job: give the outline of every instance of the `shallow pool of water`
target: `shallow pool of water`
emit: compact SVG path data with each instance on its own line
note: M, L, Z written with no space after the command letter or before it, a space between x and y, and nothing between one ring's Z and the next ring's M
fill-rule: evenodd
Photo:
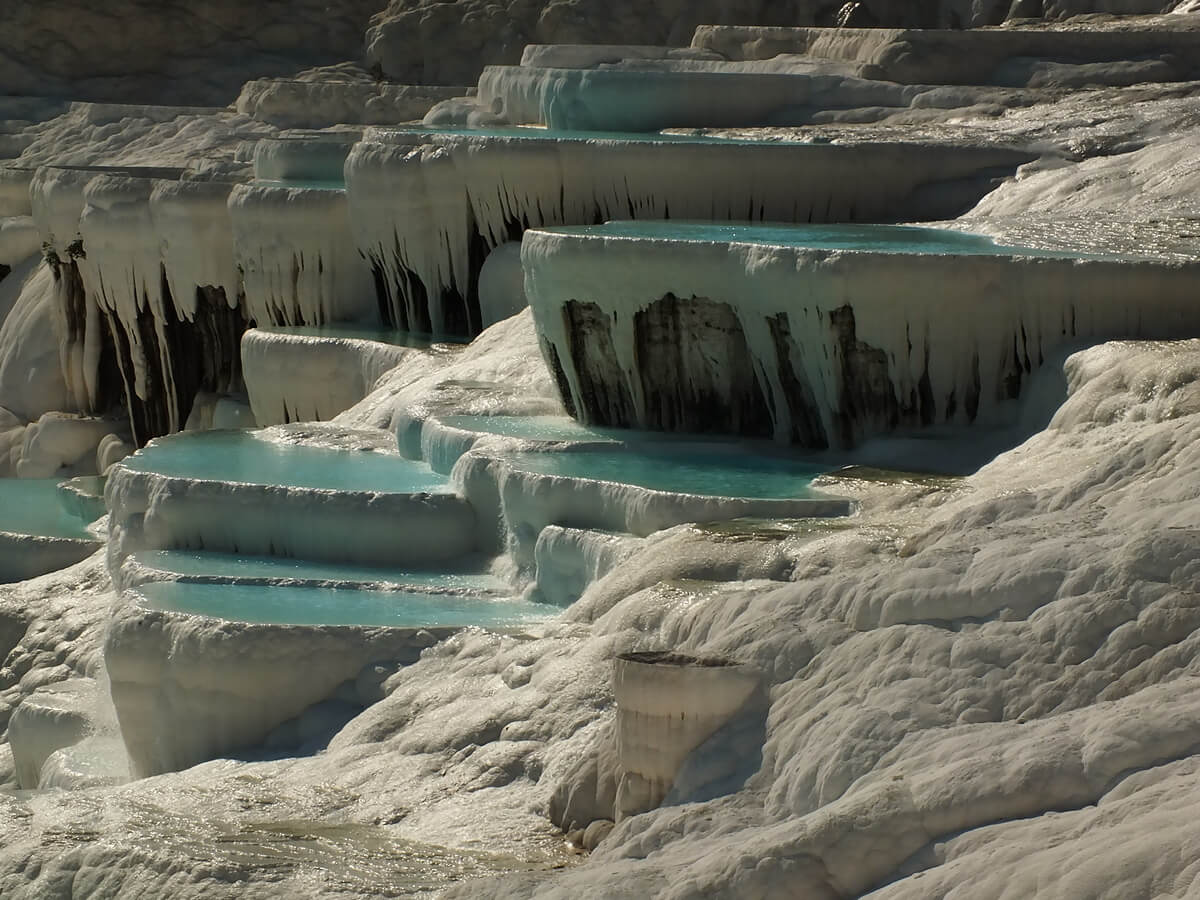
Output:
M309 581L386 583L461 592L472 591L502 592L508 587L501 579L486 573L438 571L434 572L404 571L364 566L324 563L277 557L263 557L185 550L150 550L137 552L132 556L140 565L179 576L243 579L293 579Z
M575 440L580 441L604 441L629 439L631 432L618 429L588 427L566 416L455 415L439 417L438 421L446 426L472 432L478 432L525 439L555 441Z
M515 468L536 473L630 484L662 491L714 496L766 499L794 499L814 496L811 485L814 478L826 471L825 467L786 458L753 455L735 451L723 452L685 447L665 447L661 449L618 447L551 453L519 453L506 458Z
M364 140L384 141L393 136L398 139L408 139L414 136L440 136L567 141L612 141L630 143L720 144L757 145L767 143L807 147L803 142L760 141L744 138L726 138L718 135L681 133L598 131L555 129L539 126L521 126L481 128L413 126L376 126L364 133Z
M830 250L909 254L982 255L1081 256L1063 252L1001 245L984 235L947 229L892 225L860 224L829 224L807 225L634 221L621 221L589 226L573 226L538 229L555 233L603 237L701 242L733 242Z
M365 491L393 493L447 492L451 489L446 478L435 473L424 463L408 460L396 454L372 450L351 451L277 442L250 432L230 431L213 431L178 435L155 440L120 464L133 471L157 473L166 476L265 485L275 485L344 491Z
M63 479L36 479L0 478L0 531L49 537L95 539L85 528L90 520L68 511L60 500L58 486Z
M61 507L68 515L86 522L92 522L105 514L104 490L106 480L104 476L79 476L59 482L57 489L57 498Z
M163 581L144 583L135 589L148 608L261 624L386 626L391 627L456 627L515 628L546 620L560 611L556 607L513 600L498 600L469 595L346 589L301 586L234 583L202 583L182 581Z

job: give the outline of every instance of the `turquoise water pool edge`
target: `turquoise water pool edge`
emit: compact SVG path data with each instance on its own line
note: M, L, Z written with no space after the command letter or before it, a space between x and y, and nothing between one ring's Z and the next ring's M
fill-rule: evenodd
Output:
M189 433L155 440L119 464L130 471L175 478L338 491L410 494L421 493L447 493L452 490L448 480L423 463L406 459L395 453L372 450L344 450L275 441L249 432L229 431Z
M183 613L251 624L315 626L404 627L458 627L511 628L543 622L562 611L557 607L510 599L493 599L476 595L423 593L414 591L363 590L305 586L179 581L153 581L130 590L143 606L164 612Z
M41 537L96 541L95 537L86 528L91 520L67 509L60 498L60 486L65 480L60 478L37 479L1 478L0 483L0 531Z
M597 225L542 227L534 231L572 236L640 240L657 240L696 243L745 243L819 250L920 255L1027 256L1054 258L1117 258L1109 255L1004 245L985 235L952 229L905 225L871 224L812 224L716 223L672 220L666 221L639 220L609 222Z
M169 577L238 580L267 580L402 585L440 592L483 592L495 594L511 592L507 583L488 573L464 564L461 569L440 569L436 571L402 570L370 566L319 562L283 557L268 557L208 551L176 550L140 550L131 555L132 561L150 572Z
M663 492L725 498L776 500L824 498L811 489L813 479L827 471L827 466L776 457L698 450L694 446L650 448L615 445L613 449L593 447L562 452L523 452L507 455L504 460L512 469L536 474L628 485Z

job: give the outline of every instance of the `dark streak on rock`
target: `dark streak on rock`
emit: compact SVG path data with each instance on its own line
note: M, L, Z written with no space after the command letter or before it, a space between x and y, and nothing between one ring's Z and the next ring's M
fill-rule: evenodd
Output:
M196 288L196 312L192 322L177 317L164 270L159 270L167 320L157 324L148 303L142 302L135 324L143 357L147 397L143 399L135 391L134 351L121 324L111 312L105 311L107 325L114 349L114 362L124 387L125 405L135 443L140 446L152 438L183 429L198 392L226 393L241 390L240 339L247 326L241 303L231 309L222 288L206 286ZM160 344L159 324L165 347Z
M1020 393L1024 370L1021 363L1020 354L1015 333L1012 338L1011 361L1007 370L1000 373L999 383L1002 387L997 400L1015 399Z
M569 300L562 308L568 340L568 358L574 368L581 395L574 398L574 406L578 416L584 423L634 428L638 423L636 412L613 346L609 317L596 304Z
M542 353L550 368L561 399L568 414L573 418L577 416L577 410L574 398L557 350L553 343L543 338L539 338L539 342Z
M75 259L84 256L81 244L77 249L73 246L75 252L71 253L66 261L59 260L57 256L47 257L55 284L56 299L67 330L63 338L66 346L82 346L88 339L87 331L88 303L95 302L88 299ZM87 396L76 397L84 413L91 414L107 412L118 403L123 393L117 359L117 346L112 329L105 323L98 338L101 350L97 367L98 390L95 402L89 405Z
M842 446L853 446L863 435L883 433L893 430L900 420L900 411L889 375L886 354L879 349L858 341L853 307L845 305L828 313L836 349L836 370L839 376L839 403L833 413L839 429L838 440Z
M968 422L973 423L977 417L981 392L981 380L979 370L979 356L977 351L972 354L971 371L971 386L964 401Z
M792 338L789 318L786 313L781 313L766 319L775 347L778 375L791 416L791 432L789 438L792 442L808 447L825 449L829 443L815 398L803 366L803 361L798 347Z
M636 366L644 397L644 425L656 429L701 433L732 433L755 437L771 437L775 431L772 413L763 393L741 323L729 304L698 297L683 299L669 293L634 315Z

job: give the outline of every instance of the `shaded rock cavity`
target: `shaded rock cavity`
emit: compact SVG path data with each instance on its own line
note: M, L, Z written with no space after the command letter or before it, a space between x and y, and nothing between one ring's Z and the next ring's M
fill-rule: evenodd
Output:
M241 303L231 307L222 288L197 286L194 319L179 319L164 272L160 286L163 295L164 322L158 323L148 302L140 308L134 326L140 346L134 347L124 326L111 311L106 312L109 331L115 338L117 365L124 388L125 403L135 443L140 447L152 438L182 430L198 393L228 393L242 390L240 363L240 339L247 326ZM144 367L144 396L135 389L138 362Z

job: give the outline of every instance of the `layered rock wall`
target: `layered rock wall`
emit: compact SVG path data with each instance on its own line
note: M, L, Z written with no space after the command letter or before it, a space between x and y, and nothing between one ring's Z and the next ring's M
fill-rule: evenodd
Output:
M262 0L252 3L229 0L182 2L175 0L119 0L104 5L71 0L11 0L4 5L4 27L0 29L0 84L7 93L95 100L225 105L235 100L242 83L256 77L291 74L305 67L360 57L363 33L370 16L378 10L380 0Z
M473 83L484 65L517 64L526 44L614 43L687 45L697 26L712 24L795 26L885 26L897 28L964 28L1000 24L1010 17L1061 18L1087 13L1154 14L1170 11L1179 0L911 0L703 0L689 4L672 0L651 4L635 0L534 0L503 5L487 0L440 2L433 0L392 0L387 9L373 18L367 37L367 61L388 76L403 81L448 84Z

